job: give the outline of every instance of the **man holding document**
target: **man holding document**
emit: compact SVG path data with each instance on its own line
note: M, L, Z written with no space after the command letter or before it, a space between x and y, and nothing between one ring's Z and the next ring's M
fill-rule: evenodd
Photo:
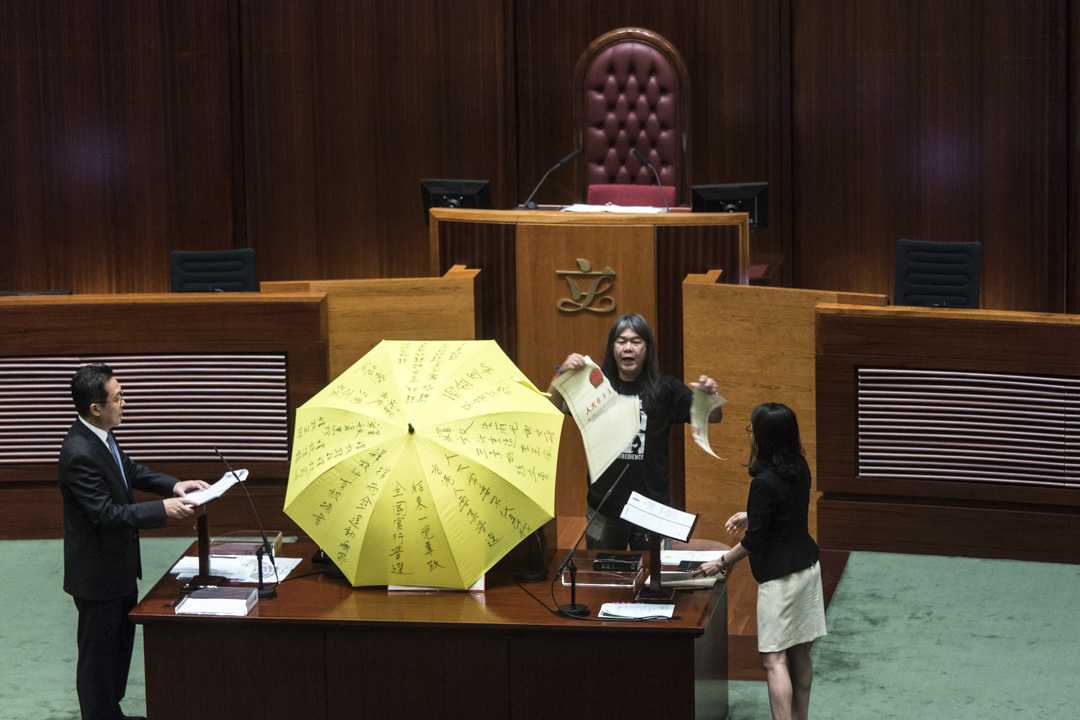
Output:
M210 487L202 480L180 481L137 464L119 449L111 431L121 423L125 404L122 390L110 367L94 363L77 370L70 385L78 416L63 442L58 467L64 519L64 590L73 597L79 614L77 635L78 655L76 686L83 720L116 720L124 717L119 704L125 693L136 628L128 616L137 601L137 580L141 575L138 529L166 526L166 518L185 518L194 512L184 498L187 492ZM132 488L165 496L164 500L135 503Z
M660 373L654 339L647 321L640 314L627 314L618 318L609 332L603 362L600 369L617 394L640 400L638 432L596 479L590 471L586 516L587 522L593 521L585 540L588 548L606 550L648 550L646 531L618 517L633 490L664 505L670 503L668 445L671 424L690 422L692 390L672 376ZM586 369L590 364L585 356L573 352L562 363L549 391L553 402L562 412L569 414L571 409L563 395L561 376ZM716 394L717 382L703 374L691 387L709 394ZM627 473L602 508L598 506L625 467ZM709 414L708 423L719 423L722 417L722 409L718 406Z

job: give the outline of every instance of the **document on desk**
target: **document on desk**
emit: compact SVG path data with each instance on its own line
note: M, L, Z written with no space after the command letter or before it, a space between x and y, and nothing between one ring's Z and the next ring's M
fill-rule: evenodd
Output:
M210 555L210 574L224 577L235 582L252 583L258 582L258 563L257 556L251 555L230 556ZM302 558L291 558L275 557L274 564L271 564L270 558L263 556L263 582L273 582L283 579L301 563ZM198 575L198 557L184 555L172 568L170 572L178 575L178 580Z
M680 550L662 550L661 555L661 563L664 565L677 565L685 561L689 561L708 562L719 557L726 551L720 550L702 550L698 551Z
M608 203L602 205L586 204L573 204L562 208L562 212L582 212L587 213L598 212L621 213L644 214L657 214L666 212L666 208L661 208L649 206L621 206Z
M638 437L641 425L638 397L621 395L616 392L595 362L585 356L586 365L581 369L564 373L555 379L552 385L564 398L581 433L588 464L591 481L595 482L612 463Z
M715 393L706 393L699 389L693 392L690 413L691 434L695 443L709 454L718 459L722 459L713 452L708 440L708 419L714 409L726 403L726 399Z
M598 618L629 619L663 618L668 619L673 617L675 605L659 603L604 603L601 607Z

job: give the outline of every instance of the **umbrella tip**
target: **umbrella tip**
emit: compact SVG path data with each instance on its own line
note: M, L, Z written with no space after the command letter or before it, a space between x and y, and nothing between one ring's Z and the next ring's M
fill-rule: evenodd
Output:
M412 434L416 431L415 430L412 424L408 422L408 431L411 435Z

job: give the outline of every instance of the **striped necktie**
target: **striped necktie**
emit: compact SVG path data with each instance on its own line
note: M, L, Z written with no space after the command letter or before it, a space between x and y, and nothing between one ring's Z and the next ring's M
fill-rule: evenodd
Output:
M122 477L126 485L126 477L117 446L113 436L110 432L108 435L108 446L114 459L116 462Z

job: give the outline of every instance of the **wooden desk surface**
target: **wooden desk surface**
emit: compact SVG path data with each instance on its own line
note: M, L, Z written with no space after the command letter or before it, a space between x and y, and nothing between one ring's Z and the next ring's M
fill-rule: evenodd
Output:
M724 718L727 713L727 674L726 595L724 587L677 595L676 620L661 622L591 622L552 615L504 575L489 573L486 593L388 592L383 588L354 589L345 582L313 573L310 541L283 546L282 554L305 559L278 589L278 598L260 602L247 617L176 616L169 604L179 596L180 585L171 575L162 579L134 610L132 619L143 625L147 711L156 720L190 720L213 708L212 717L260 717L266 720L441 717L465 707L473 720L592 720L598 717ZM596 613L604 601L632 600L632 590L580 587L577 599ZM197 669L197 692L177 691L177 669ZM550 604L550 580L528 587ZM632 691L611 692L611 678L629 680ZM557 602L569 602L569 590L556 583Z
M608 630L675 633L702 634L722 593L723 586L718 584L712 591L680 592L676 594L676 619L663 623L590 622L553 615L514 583L511 574L497 571L488 574L486 593L471 593L448 591L388 591L383 587L353 588L346 580L328 578L310 559L316 547L310 540L283 545L281 556L304 558L300 565L278 586L278 598L259 602L245 618L176 615L171 603L181 596L181 583L171 574L162 578L131 613L134 621L141 624L223 622L230 623L255 622L384 625L411 627L452 624L482 627L581 630ZM594 620L603 602L633 602L633 589L588 587L578 585L577 600L588 605ZM567 551L557 551L545 581L524 586L551 608L551 577ZM569 603L570 589L556 579L554 596L559 604ZM196 555L194 543L186 555Z

